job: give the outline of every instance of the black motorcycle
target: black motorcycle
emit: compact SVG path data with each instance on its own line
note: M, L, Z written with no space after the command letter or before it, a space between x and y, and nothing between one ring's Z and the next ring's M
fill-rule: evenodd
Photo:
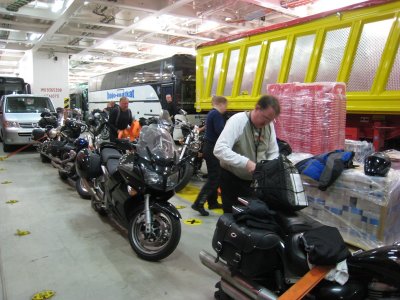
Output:
M66 119L63 126L55 127L56 123L49 125L50 121L49 116L43 115L39 123L45 126L45 128L37 128L33 130L32 135L35 140L44 140L39 144L37 146L37 150L40 154L42 162L50 162L54 167L58 169L59 176L63 180L71 179L75 182L75 186L80 196L85 199L91 198L88 192L82 185L81 181L76 174L75 164L76 153L82 149L89 147L88 139L80 137L81 133L86 130L86 125L82 122L72 119Z
M221 224L219 220L213 241L213 247L222 259L218 259L213 255L203 250L200 254L200 259L203 264L221 277L221 281L217 283L216 299L277 299L282 296L286 297L285 292L305 275L309 270L307 262L307 253L303 237L308 230L323 225L298 212L287 213L277 212L274 218L278 221L280 232L268 230L252 229L234 222L231 214L226 214L221 217L220 221L232 219L231 227L226 230L226 238L232 242L228 245L224 242L217 241L216 234L221 232ZM348 281L342 285L334 281L322 280L305 295L303 299L319 299L323 300L344 299L356 300L361 299L400 299L400 243L365 251L360 250L347 257L348 275ZM239 199L245 206L255 199ZM240 232L245 232L247 243L243 243ZM239 245L243 246L243 251L237 251ZM291 300L302 299L290 297ZM258 259L254 261L256 254Z
M115 144L111 143L103 143L98 151L92 152L86 149L78 153L76 163L77 172L84 182L92 197L92 208L101 215L108 214L120 224L128 230L129 240L132 248L140 258L151 261L157 261L167 257L174 251L179 242L181 234L180 213L169 201L174 194L174 190L182 175L182 169L175 146L170 133L164 128L156 124L143 127L137 144L133 144L128 141L120 141ZM129 153L123 154L127 149Z
M200 132L199 126L191 124L187 122L183 122L178 126L182 132L182 139L180 142L179 154L180 160L186 161L184 168L184 174L182 179L175 189L176 193L177 192L181 191L190 181L193 176L197 176L199 173L202 165L203 159L201 150L203 145L203 138L204 132ZM204 124L200 125L204 127ZM174 121L177 123L177 120Z
M109 116L108 113L99 109L94 109L90 114L88 118L89 131L93 132L97 132L96 136L97 135L103 140L108 140L109 138L109 128L107 124Z

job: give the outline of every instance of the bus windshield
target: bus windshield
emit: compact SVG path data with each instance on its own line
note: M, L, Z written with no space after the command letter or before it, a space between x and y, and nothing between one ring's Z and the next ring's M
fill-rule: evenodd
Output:
M6 103L6 112L13 113L40 113L46 110L54 111L54 108L49 98L45 97L8 97Z
M25 93L25 84L23 79L22 78L14 77L0 77L0 99L2 95L15 94L20 94Z

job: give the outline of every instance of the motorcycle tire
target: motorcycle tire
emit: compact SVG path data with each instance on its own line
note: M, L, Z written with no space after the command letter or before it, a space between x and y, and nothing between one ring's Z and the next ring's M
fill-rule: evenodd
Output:
M59 177L63 180L67 180L69 178L68 174L60 170L58 170Z
M107 126L104 126L103 130L101 132L100 136L102 140L107 140L111 137L110 136L109 130Z
M87 191L84 187L82 183L82 181L80 177L78 177L75 182L75 186L78 193L82 199L87 199L85 200L91 199L91 195L90 195L89 191Z
M40 154L40 158L43 164L44 163L49 163L51 161L48 157L43 154Z
M183 176L181 180L175 188L175 192L178 192L182 190L190 181L194 173L194 169L192 165L188 162L184 165L184 172Z
M91 196L91 206L95 212L96 211L100 216L106 216L107 214L106 210L102 207L101 208L101 204L96 200L94 196Z
M219 300L233 300L233 298L228 295L222 290L221 285L221 281L217 282L215 286L217 289L214 294L214 299Z
M145 223L144 206L142 205L132 213L128 230L128 234L130 245L137 255L141 258L148 261L158 261L167 257L175 250L180 240L181 234L181 224L179 219L156 207L152 207L151 209L153 224L153 232L150 237L146 237L145 232Z

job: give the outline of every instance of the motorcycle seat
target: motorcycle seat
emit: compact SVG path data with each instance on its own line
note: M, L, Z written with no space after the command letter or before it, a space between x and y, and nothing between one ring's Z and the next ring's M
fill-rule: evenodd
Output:
M281 212L281 211L277 213L276 220L280 226L286 234L291 234L303 232L308 230L322 226L322 224L308 216L299 212Z
M122 155L119 151L113 148L103 148L101 152L101 158L104 163L106 163L111 159L116 159L118 160Z
M110 160L109 158L106 164L106 167L110 175L110 176L114 174L117 170L117 168L119 163L119 159L114 158L110 158Z
M75 150L76 152L76 148L73 144L67 143L68 144L64 145L63 151L65 151L69 152L71 150Z

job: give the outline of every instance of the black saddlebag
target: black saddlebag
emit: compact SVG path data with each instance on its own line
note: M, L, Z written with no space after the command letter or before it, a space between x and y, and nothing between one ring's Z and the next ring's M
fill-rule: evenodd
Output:
M245 225L237 223L231 214L224 214L219 219L213 236L212 245L219 258L223 259L228 265L233 273L240 273L247 277L253 278L270 272L279 267L280 258L278 248L281 240L278 234L269 230L249 227Z

